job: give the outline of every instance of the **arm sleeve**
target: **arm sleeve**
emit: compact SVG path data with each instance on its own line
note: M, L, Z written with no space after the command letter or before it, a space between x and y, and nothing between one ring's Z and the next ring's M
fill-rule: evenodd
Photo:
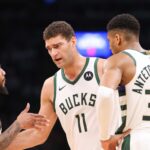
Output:
M100 134L99 133L100 139L101 140L108 140L112 134L112 126L114 125L112 125L114 117L115 102L116 94L114 89L109 88L102 86L101 85L98 91L97 108L97 116L99 124Z

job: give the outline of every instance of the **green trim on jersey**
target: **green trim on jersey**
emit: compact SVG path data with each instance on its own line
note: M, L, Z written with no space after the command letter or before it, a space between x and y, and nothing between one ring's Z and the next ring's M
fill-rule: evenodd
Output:
M126 116L122 116L122 123L119 127L115 133L118 134L122 133L124 128L125 128L126 122ZM119 98L127 96L126 95L126 91L125 86L121 85L118 87ZM126 104L122 105L120 103L120 107L121 111L126 111L127 109L127 105Z
M150 94L150 90L146 89L145 92L146 95L149 95Z
M126 91L125 86L121 86L123 85L119 86L118 89L119 97L124 96L126 95Z
M126 116L123 116L122 119L122 123L120 127L119 127L115 133L116 134L121 134L122 133L124 128L125 128L126 122Z
M126 105L121 105L121 109L122 111L127 110L127 105L125 104Z
M121 52L129 56L133 61L136 67L136 61L133 56L129 53L125 51Z
M55 104L56 100L56 91L57 85L56 84L57 76L57 72L54 76L54 91L53 104L54 111L56 112Z
M130 150L130 135L129 135L125 137L124 140L122 144L122 148L120 149L125 150Z
M97 65L99 59L97 57L94 64L94 70L96 78L98 84L100 84L100 81L97 69L98 66Z
M86 62L82 70L75 80L73 81L70 80L65 77L64 70L63 69L61 70L62 76L63 79L70 84L74 85L80 78L84 72L89 62L89 58L86 58Z

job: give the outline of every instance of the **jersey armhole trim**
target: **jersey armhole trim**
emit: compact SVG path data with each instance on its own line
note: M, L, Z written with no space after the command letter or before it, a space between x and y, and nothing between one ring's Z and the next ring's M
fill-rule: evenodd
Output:
M53 108L55 113L56 111L55 105L56 101L56 91L57 87L56 83L57 77L57 72L54 76L54 91L53 104Z
M129 56L133 61L135 66L136 66L136 61L134 57L129 53L125 51L121 52Z
M97 64L99 59L97 57L94 63L94 71L96 78L97 83L100 84L100 81L97 69L99 69L97 67L99 66Z

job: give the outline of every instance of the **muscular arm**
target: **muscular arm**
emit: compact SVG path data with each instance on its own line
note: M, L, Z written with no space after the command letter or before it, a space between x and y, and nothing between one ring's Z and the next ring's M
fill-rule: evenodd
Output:
M104 66L104 72L101 79L101 83L99 91L99 97L98 101L99 101L97 110L100 129L101 132L100 137L101 142L102 146L104 149L108 149L109 143L111 140L111 127L115 116L113 115L116 109L116 106L115 101L116 103L115 95L115 91L121 82L125 81L124 79L128 76L124 75L124 73L127 68L128 70L130 65L127 65L126 61L127 62L131 61L125 58L128 58L123 54L118 54L114 56L113 56L107 60ZM115 139L114 149L116 145L117 141L120 139L125 135L121 135L116 138ZM107 118L106 116L107 113Z
M46 80L43 86L41 94L41 104L39 114L46 116L50 121L50 125L46 127L42 130L30 129L24 131L18 134L14 141L13 141L7 149L8 150L20 150L29 148L33 147L37 145L39 145L45 142L49 135L57 119L56 113L54 112L52 102L50 99L53 97L53 80L52 78L48 78L50 79Z
M103 70L103 74L101 80L101 86L103 86L114 89L115 90L116 90L121 81L122 73L122 72L116 63L117 60L114 60L114 58L109 58L111 59L106 60L103 67L104 68Z
M101 80L101 85L106 87L111 88L115 90L117 89L119 84L121 84L125 85L130 82L133 77L135 73L135 65L133 59L127 55L123 53L119 53L117 54L116 54L106 60L104 66L104 71Z
M0 135L0 150L3 150L8 147L8 146L20 131L21 129L18 122L16 120L11 126Z
M41 129L42 126L47 126L48 122L47 122L48 120L43 116L37 114L31 113L28 112L30 108L30 107L29 103L28 103L25 108L18 116L16 120L11 126L0 135L0 150L6 149L8 146L20 131L22 129L27 129L32 128Z
M104 64L104 68L101 80L100 87L98 93L98 94L97 113L99 122L100 132L101 130L100 139L103 140L108 140L111 135L112 122L113 120L114 115L113 115L115 111L115 105L114 107L116 95L115 92L116 87L118 86L121 80L121 73L117 66L116 66L114 62L112 62L112 59L107 59ZM107 113L107 118L106 116Z

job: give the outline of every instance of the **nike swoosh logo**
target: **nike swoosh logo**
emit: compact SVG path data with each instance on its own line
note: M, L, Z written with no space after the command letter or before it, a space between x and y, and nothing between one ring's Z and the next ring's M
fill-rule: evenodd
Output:
M65 84L63 87L59 87L59 91L60 91L67 86Z

